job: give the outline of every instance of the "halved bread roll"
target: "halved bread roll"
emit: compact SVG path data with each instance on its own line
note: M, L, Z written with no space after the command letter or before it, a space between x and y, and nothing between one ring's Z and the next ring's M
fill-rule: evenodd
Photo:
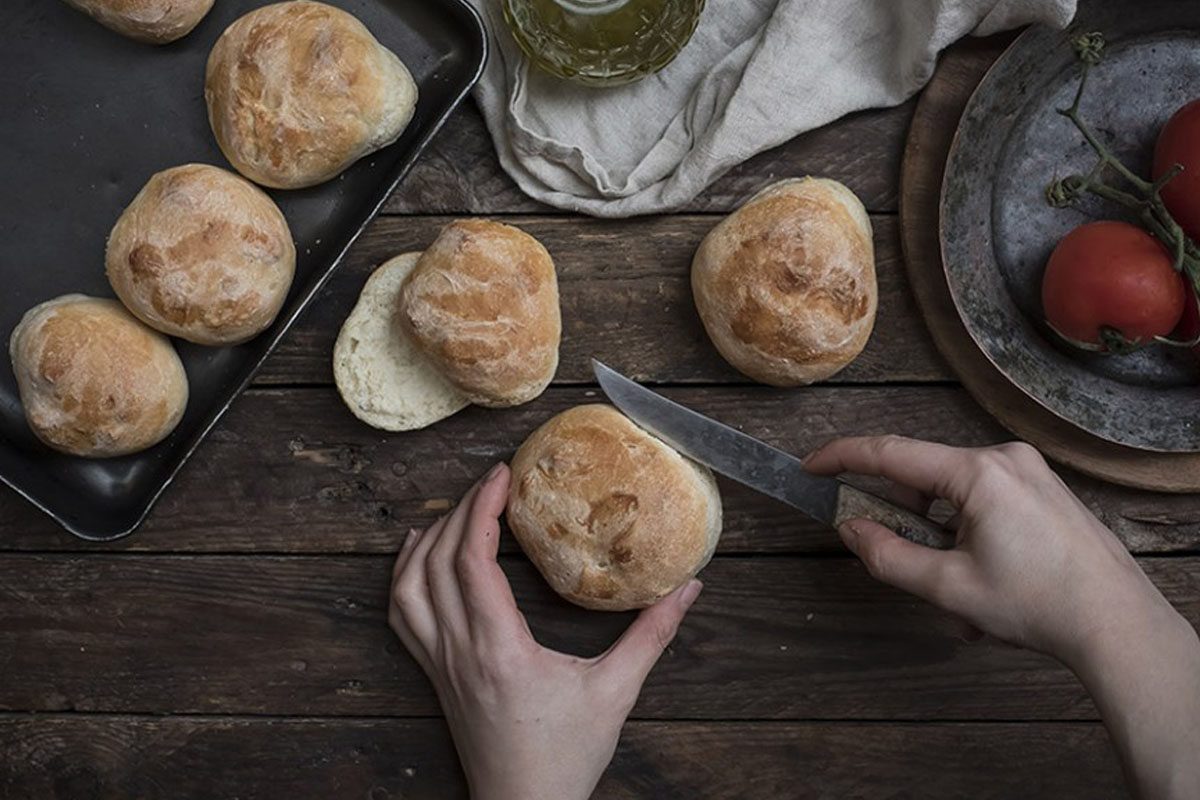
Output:
M424 428L457 412L469 404L467 397L439 372L407 335L398 321L397 299L402 285L420 257L421 253L407 253L392 258L374 271L366 283L358 301L343 326L334 347L333 366L335 381L341 397L354 415L373 427L391 431L403 431Z
M545 247L534 237L515 227L480 218L450 222L423 254L403 286L399 301L401 325L444 375L477 404L488 407L509 407L527 402L542 393L556 372L562 320L554 262Z
M376 427L394 431L420 429L451 415L472 403L488 407L508 407L532 400L549 385L557 366L562 325L554 263L540 242L517 228L486 220L462 220L447 225L426 251L397 256L374 272L345 323L334 349L334 375L341 395L355 416Z

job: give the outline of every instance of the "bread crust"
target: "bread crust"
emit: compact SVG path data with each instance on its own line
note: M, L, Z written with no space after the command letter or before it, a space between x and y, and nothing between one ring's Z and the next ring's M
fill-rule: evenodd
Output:
M552 258L540 242L521 230L491 220L459 220L446 226L406 279L400 297L400 320L407 333L434 365L474 403L488 407L507 407L527 402L543 392L557 369L562 324L556 275Z
M196 27L212 8L214 0L64 0L71 6L86 13L98 22L116 32L136 40L152 44L165 44L183 37Z
M848 365L865 347L873 328L878 301L871 227L866 211L851 191L833 180L806 178L779 182L762 191L708 232L694 256L691 278L694 298L701 319L714 345L730 364L756 381L777 386L803 385L826 379Z
M263 186L291 189L316 185L336 176L357 160L396 141L414 115L418 88L406 67L396 55L379 43L361 22L343 10L311 0L294 0L258 8L231 24L216 43L207 61L205 95L210 123L221 150L239 172Z
M168 339L136 320L118 301L73 294L53 299L28 310L10 337L10 353L23 407L32 431L50 447L70 454L89 457L114 457L140 451L160 442L176 427L187 405L188 383L181 361Z
M567 410L545 423L525 441L514 456L507 519L522 548L555 591L577 605L600 610L624 610L649 606L697 574L709 562L721 532L721 503L716 483L709 470L685 458L607 405L584 405Z
M133 314L158 331L204 345L231 345L249 340L272 324L285 301L294 276L296 252L285 217L267 195L246 180L218 167L191 163L154 174L122 214L110 234L106 254L106 274L116 294Z

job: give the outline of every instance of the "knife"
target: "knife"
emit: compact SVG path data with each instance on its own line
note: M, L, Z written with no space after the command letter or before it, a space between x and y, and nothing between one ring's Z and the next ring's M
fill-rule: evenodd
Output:
M953 549L957 536L936 522L834 478L812 475L806 471L800 459L672 401L640 385L593 359L593 370L601 388L613 404L634 422L684 455L709 467L717 472L798 509L810 517L835 528L850 519L869 519L885 526L911 542L939 549Z

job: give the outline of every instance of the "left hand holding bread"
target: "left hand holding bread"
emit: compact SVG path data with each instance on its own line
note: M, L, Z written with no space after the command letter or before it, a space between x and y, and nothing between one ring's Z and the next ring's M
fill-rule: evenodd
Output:
M410 531L395 564L388 623L432 681L443 708L474 798L492 800L587 800L614 753L622 725L635 704L642 685L702 587L693 579L643 612L607 653L588 659L555 652L539 645L528 628L496 559L500 527L510 482L509 468L500 463L469 491L455 508L425 531Z

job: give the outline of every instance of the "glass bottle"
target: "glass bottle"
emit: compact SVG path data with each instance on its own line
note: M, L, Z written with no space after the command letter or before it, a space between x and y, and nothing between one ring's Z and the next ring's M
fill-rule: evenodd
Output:
M503 12L519 46L535 65L561 77L591 85L614 85L636 81L663 68L677 56L695 31L706 0L502 0Z

